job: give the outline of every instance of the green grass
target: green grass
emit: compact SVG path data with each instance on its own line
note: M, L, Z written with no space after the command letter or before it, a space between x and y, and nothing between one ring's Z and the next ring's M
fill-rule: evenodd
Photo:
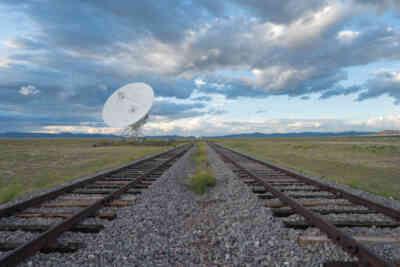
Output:
M109 168L113 168L150 154L155 154L170 148L170 145L148 144L124 145L95 147L94 145L103 142L110 142L109 140L101 139L0 139L0 182L0 203L4 203L24 194L34 192L43 189L49 188L62 183Z
M206 192L207 187L216 185L216 180L215 176L208 166L207 159L207 150L204 143L201 142L197 144L197 150L194 156L194 160L196 164L196 169L195 174L189 177L188 183L191 188L196 192L202 195Z
M259 139L234 139L216 140L221 144L249 154L253 156L297 170L307 174L315 175L327 180L344 184L380 195L400 199L400 138L342 138L293 138Z
M14 199L19 195L20 195L23 189L22 185L20 184L9 184L11 185L6 185L6 186L1 188L0 191L0 203L4 203L10 201Z

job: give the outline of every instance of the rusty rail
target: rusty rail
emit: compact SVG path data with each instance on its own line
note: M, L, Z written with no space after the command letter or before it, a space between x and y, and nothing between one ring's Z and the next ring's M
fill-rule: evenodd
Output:
M337 195L346 197L356 203L373 208L398 220L400 217L400 212L395 210L367 200L359 198L359 197L335 188L319 183L300 175L253 158L237 151L223 147L214 143L209 143L219 155L257 181L265 187L270 192L279 199L305 218L311 224L325 232L328 236L331 239L345 250L359 259L358 265L365 267L373 266L380 267L395 267L396 265L380 257L348 235L343 232L336 227L313 212L304 207L293 199L289 197L284 193L276 189L257 175L243 166L221 151L225 149L229 151L273 169L278 170L307 183L319 186L331 192L337 192Z
M48 230L32 240L9 252L0 259L0 266L15 266L23 260L31 256L41 249L47 247L49 247L56 243L60 234L66 231L76 224L80 222L87 217L94 214L106 204L117 198L132 187L140 183L141 180L160 169L185 153L192 147L192 143L188 145L185 145L163 152L145 159L139 162L148 161L178 150L182 148L182 151L173 155L172 157L150 170L142 174L133 181L114 191L108 195L92 204L92 205L77 212L67 219L55 225ZM133 164L129 164L97 174L83 181L49 193L48 195L44 194L37 197L37 199L32 199L27 201L10 207L0 211L0 215L5 216L9 215L14 212L19 211L52 199L72 189L77 188L105 175L109 175L122 170Z

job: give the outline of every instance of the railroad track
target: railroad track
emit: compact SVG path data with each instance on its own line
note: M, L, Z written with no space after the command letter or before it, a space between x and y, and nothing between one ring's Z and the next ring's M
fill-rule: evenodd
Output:
M149 186L168 169L184 154L191 148L193 144L187 144L114 169L98 173L80 181L16 204L0 210L0 266L14 266L39 251L47 253L52 252L73 252L85 246L81 243L63 243L56 241L63 232L70 231L92 233L97 233L105 227L101 224L82 223L87 217L95 217L101 220L113 220L118 215L114 212L102 212L101 209L108 207L125 207L133 204L136 195ZM17 239L21 237L21 233L26 233L23 237L24 241L14 240L13 232L18 233ZM128 199L119 200L128 195Z
M208 143L231 168L236 175L256 193L259 198L268 200L266 206L272 209L274 216L283 217L284 223L286 227L298 229L306 229L310 227L316 227L326 234L329 239L341 246L344 250L357 257L358 261L354 262L326 262L324 266L328 267L361 266L365 267L372 266L400 266L398 262L394 263L378 255L361 242L363 238L353 236L342 229L366 227L376 227L372 229L400 227L400 211L379 204L347 192L316 181L286 169L259 160L239 152L213 143ZM318 242L324 239L320 235L298 241L307 242ZM379 220L366 220L356 219L366 215L376 216ZM295 220L284 220L284 216L288 218L295 216ZM331 219L332 214L342 219ZM377 237L374 241L378 242L383 238Z

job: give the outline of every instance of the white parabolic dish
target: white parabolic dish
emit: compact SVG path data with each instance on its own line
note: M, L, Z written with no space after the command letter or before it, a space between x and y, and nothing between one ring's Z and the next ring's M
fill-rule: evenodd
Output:
M106 102L104 106L102 115L103 119L109 126L117 128L135 127L136 122L141 123L148 114L153 103L154 97L153 89L148 85L144 83L132 83L122 87L111 95Z

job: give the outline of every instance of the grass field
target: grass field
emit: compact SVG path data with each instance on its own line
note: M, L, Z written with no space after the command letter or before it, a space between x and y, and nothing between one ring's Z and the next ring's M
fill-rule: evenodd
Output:
M246 153L259 158L291 168L304 173L318 176L324 179L344 184L380 195L396 199L400 199L400 138L289 138L269 139L243 139L215 140L219 143Z
M93 144L103 144L106 140L92 139L0 139L0 203L4 203L24 194L42 189L48 188L61 183L108 168L115 167L150 154L154 154L172 147L171 145L161 145L158 143L150 141L143 145L111 145L94 147Z

